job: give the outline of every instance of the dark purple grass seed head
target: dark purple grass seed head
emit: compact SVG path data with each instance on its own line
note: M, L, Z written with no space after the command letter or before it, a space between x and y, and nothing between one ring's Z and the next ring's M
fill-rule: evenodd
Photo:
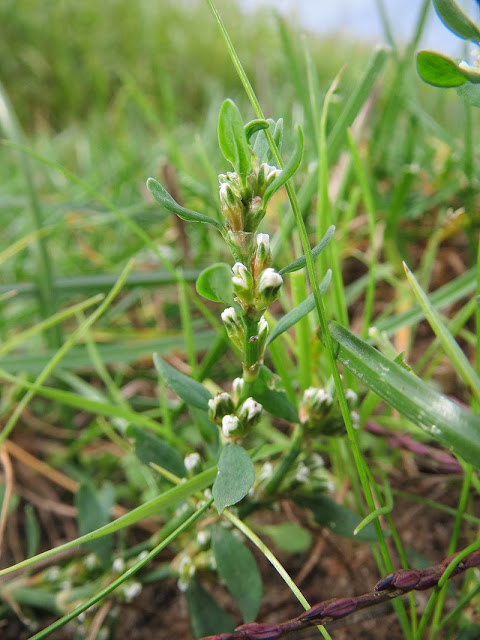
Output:
M241 625L235 629L235 634L243 634L243 636L252 640L275 640L281 636L283 629L282 630L283 625L275 624L265 624L254 622Z

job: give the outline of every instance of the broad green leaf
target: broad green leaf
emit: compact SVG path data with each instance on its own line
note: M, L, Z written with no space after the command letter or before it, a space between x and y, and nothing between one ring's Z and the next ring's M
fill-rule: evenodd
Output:
M321 240L312 250L312 255L315 260L320 254L328 245L333 237L336 229L334 225L331 225ZM301 256L301 257L284 267L279 271L280 275L287 273L294 272L304 268L306 264L306 260L305 256Z
M218 128L218 138L220 147L224 156L231 164L240 177L243 183L245 183L246 177L251 171L251 153L240 112L238 108L232 100L228 99L222 103L219 115Z
M468 17L454 0L433 0L434 7L440 19L447 28L459 37L474 42L480 42L480 31L473 21Z
M166 469L177 476L182 478L186 476L186 470L181 456L174 448L154 434L143 429L135 425L130 425L126 432L127 437L135 439L135 452L138 458L147 466L152 462Z
M189 585L185 593L189 615L191 620L192 635L196 638L201 638L205 636L221 633L228 633L233 631L235 626L229 615L220 606L209 592L196 580L192 580Z
M377 540L375 529L372 522L364 528L355 536L353 532L362 519L357 514L327 496L319 494L315 496L295 496L295 501L301 506L311 510L315 520L319 524L329 529L338 535L364 541L372 542Z
M219 514L227 507L236 504L245 497L250 489L253 485L255 477L254 466L247 451L240 446L229 442L224 448L220 456L218 464L218 473L212 491L216 507Z
M155 366L165 383L169 387L187 404L204 410L208 410L208 400L213 397L208 390L200 383L180 372L165 361L156 353L153 357Z
M269 186L265 192L263 199L264 205L265 207L275 192L279 190L295 173L299 166L302 158L304 141L303 132L299 125L297 128L297 139L294 151L290 159L281 172Z
M212 467L181 484L148 501L106 525L73 540L1 570L0 576L8 574L26 567L31 566L42 560L52 557L57 554L75 547L81 544L88 543L125 528L145 518L156 515L163 510L177 505L190 497L197 492L205 489L211 485L214 480L217 471L217 467Z
M156 201L168 210L176 215L185 221L209 224L217 228L223 234L223 227L218 221L211 217L201 213L193 211L178 204L159 182L153 178L149 177L147 181L146 185L152 195Z
M440 318L440 316L431 303L428 297L422 289L414 275L405 263L403 263L404 269L410 284L414 292L418 302L422 308L429 323L442 345L445 352L449 358L458 374L466 385L470 387L474 395L480 400L480 378L468 360L464 353Z
M262 119L255 119L244 125L244 129L246 138L248 143L250 143L251 136L255 133L261 130L267 129L269 126L269 121Z
M258 612L262 595L262 581L255 558L251 552L232 532L221 526L217 526L212 537L212 547L218 572L225 581L228 589L236 601L242 613L244 622L249 622L254 620Z
M275 545L283 551L290 553L301 553L307 551L311 545L312 539L311 533L306 529L293 522L287 522L273 525L266 525L259 527L261 533L267 536L273 541Z
M300 320L315 308L314 294L311 294L295 308L281 318L267 338L267 346L280 335L285 331L296 324ZM330 283L332 273L329 268L326 274L319 286L320 295L324 295Z
M233 300L232 271L230 266L225 263L215 263L203 270L198 277L196 284L197 292L204 297L215 302L222 302L230 306L233 304Z
M333 322L329 324L337 359L364 383L370 389L406 418L427 432L430 436L462 458L476 467L480 469L480 418L436 391L432 387L398 364L389 360L375 349L337 323Z
M457 64L450 58L442 54L430 51L421 51L417 54L416 63L418 72L423 81L433 86L446 88L455 87L465 84L467 80L464 73L459 69Z
M467 103L475 107L480 107L480 85L476 84L467 83L456 89L457 94Z
M253 396L263 407L267 411L273 415L293 423L299 423L299 418L296 408L289 399L281 382L279 377L274 374L264 365L260 369L259 374L253 388Z
M114 502L114 494L112 485L104 485L101 491L96 490L90 482L84 482L75 495L75 505L77 509L78 527L80 536L83 536L108 524L111 516L111 512ZM101 538L88 542L83 545L96 555L103 566L107 566L111 562L111 558L113 550L113 542L111 534Z

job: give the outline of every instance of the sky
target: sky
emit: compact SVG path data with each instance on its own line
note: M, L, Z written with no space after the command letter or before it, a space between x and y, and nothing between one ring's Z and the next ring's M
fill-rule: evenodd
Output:
M261 4L274 6L283 13L293 12L302 25L314 31L331 33L336 31L355 38L361 37L376 43L386 43L375 0L242 0L247 9ZM393 32L400 42L405 41L412 36L415 25L424 0L382 0L391 23ZM420 44L420 48L439 50L450 55L462 55L462 42L446 29L435 14L434 9L430 8L428 25ZM478 7L470 0L471 16L475 18L479 16ZM463 7L466 3L461 0L457 0Z

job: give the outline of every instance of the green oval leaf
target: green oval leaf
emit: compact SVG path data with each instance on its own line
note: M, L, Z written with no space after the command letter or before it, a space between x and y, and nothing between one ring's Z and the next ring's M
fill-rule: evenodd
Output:
M191 620L192 635L196 638L201 638L205 636L220 633L228 633L233 631L235 626L229 615L220 606L209 592L196 580L192 580L189 585L185 593L189 615Z
M331 225L321 240L312 250L312 255L315 260L320 254L328 245L333 237L336 229L335 225ZM280 276L286 273L294 272L304 268L306 264L306 260L305 256L302 256L296 260L288 265L282 268L279 272Z
M300 164L303 154L304 139L303 132L299 125L297 128L297 139L294 151L289 161L278 176L269 186L265 192L263 199L264 205L265 207L275 192L279 190L294 174L297 170Z
M236 504L245 497L252 486L255 478L254 466L247 451L240 446L229 442L224 448L220 456L217 475L212 491L216 507L219 514L227 507Z
M359 540L372 542L377 540L375 529L371 522L354 536L354 531L358 525L363 520L358 515L343 505L339 504L329 497L321 494L314 496L295 496L295 501L301 506L311 510L315 520L319 524L329 529L338 535Z
M476 42L480 42L480 31L473 21L468 17L454 0L433 0L433 4L436 12L440 19L447 28L460 38Z
M161 358L156 352L153 357L154 363L156 368L166 385L170 387L186 404L204 410L208 410L208 401L212 396L206 387L177 370Z
M442 54L430 51L420 51L417 55L416 63L418 72L423 81L433 86L446 88L457 87L468 81L465 76L452 59Z
M179 453L170 445L153 434L135 425L130 425L127 429L126 436L135 439L135 453L140 460L147 466L152 462L166 469L177 476L182 478L186 476L186 471L183 460Z
M296 324L300 320L315 308L315 302L314 295L311 294L295 308L281 318L267 338L267 346L280 335L285 331ZM319 286L319 290L321 297L325 293L330 283L332 274L331 270L329 269Z
M103 485L102 489L99 492L89 481L83 483L75 495L75 504L77 512L79 535L82 536L106 525L110 522L111 513L114 503L114 493L113 486L108 483ZM84 543L84 546L96 555L103 566L107 566L111 561L113 550L113 540L111 534L104 537Z
M299 423L299 418L296 408L289 399L279 377L274 374L263 364L253 387L252 397L261 404L265 410L275 416L293 423Z
M251 121L244 126L245 135L248 143L250 143L251 136L255 133L261 130L267 129L269 126L269 121L262 119L256 119Z
M225 263L217 263L208 267L201 272L196 283L197 292L204 297L215 302L223 302L230 306L233 304L233 296L232 271L229 265Z
M262 583L256 560L251 552L232 532L221 526L217 526L212 537L212 547L218 572L225 581L227 588L235 599L242 613L244 623L254 621L259 610L262 593Z
M480 418L447 398L400 365L388 359L375 349L337 323L333 322L329 325L332 338L336 341L336 358L370 389L405 417L428 433L435 439L474 466L480 469Z
M307 551L311 545L312 539L311 533L306 529L292 522L287 522L278 524L261 526L260 529L261 533L267 536L273 541L275 545L283 551L290 553L301 553Z
M219 145L224 156L231 164L240 177L243 183L245 183L246 177L251 171L251 153L240 112L233 100L227 99L222 104L219 115L218 128L218 135Z
M193 211L178 204L159 182L153 178L149 177L146 183L148 189L156 201L168 210L182 219L186 221L204 223L209 224L213 226L223 233L223 227L218 221L211 217L201 213Z

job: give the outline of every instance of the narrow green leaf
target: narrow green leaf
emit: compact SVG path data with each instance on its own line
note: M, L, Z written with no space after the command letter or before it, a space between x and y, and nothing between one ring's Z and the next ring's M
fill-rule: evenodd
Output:
M227 507L236 504L245 497L252 486L255 478L254 466L247 451L240 446L229 442L224 448L220 456L218 464L218 473L212 491L216 507L219 514Z
M303 154L303 148L304 142L303 131L299 125L297 128L297 139L294 151L290 159L281 172L269 186L265 192L263 199L265 206L276 191L277 191L292 177L299 167Z
M281 318L267 338L267 346L280 335L285 331L296 324L300 320L315 308L315 302L313 294L310 294L306 299L295 308ZM332 274L331 270L329 269L319 285L319 289L320 295L324 295L330 283Z
M433 0L433 4L438 16L445 26L456 35L461 38L475 42L480 42L480 31L476 24L468 17L454 0Z
M225 263L216 263L208 267L201 272L196 283L197 292L204 297L215 302L222 302L230 306L233 304L233 300L232 271L230 266Z
M401 414L428 433L433 438L476 467L480 469L480 418L444 396L400 365L389 360L375 349L341 326L333 322L329 324L332 338L336 343L336 358L364 383L370 389Z
M218 139L221 150L225 158L229 161L244 183L247 175L251 172L251 153L240 112L238 108L232 100L228 99L222 103L219 115L218 128Z
M418 73L424 82L437 87L442 87L446 88L457 87L467 82L465 75L458 67L457 63L453 60L445 55L430 51L421 51L417 54L416 63Z
M185 594L187 603L188 610L191 621L192 633L195 638L201 638L205 636L221 633L228 633L233 631L235 626L229 615L220 606L209 592L196 580L192 580L189 585Z
M181 484L148 501L106 525L75 539L1 570L0 575L5 575L26 567L31 566L44 559L50 558L57 554L84 543L92 541L122 529L148 517L158 514L163 510L174 506L184 501L197 492L205 489L211 485L214 480L217 471L217 467L212 467Z
M269 537L279 549L288 553L301 553L307 551L311 545L312 539L311 533L306 529L293 522L287 522L273 525L266 525L259 527L261 533Z
M253 396L263 407L267 411L273 415L293 423L299 423L299 417L295 406L289 399L279 377L274 374L264 365L260 369L259 374L253 388Z
M246 138L248 143L250 143L251 136L255 133L261 130L267 129L269 126L269 121L262 119L255 119L244 125L244 129Z
M254 621L259 610L262 593L262 581L256 561L250 550L231 532L224 527L216 526L212 538L212 548L217 566L217 570L221 577L225 580L227 588L235 599L242 613L244 623Z
M114 494L112 485L104 485L101 492L95 489L93 485L89 482L84 482L75 495L75 505L77 509L78 516L78 527L80 536L82 536L103 527L109 523L114 502ZM110 564L113 550L113 542L111 534L101 538L89 541L83 545L96 555L103 567Z
M38 550L41 538L41 533L40 529L33 505L29 503L25 505L25 526L27 549L27 557L34 555Z
M135 425L130 425L126 432L127 437L132 437L135 441L135 452L138 458L147 466L152 462L166 469L177 476L182 478L186 476L186 471L183 460L178 452L170 445L153 434Z
M422 289L414 275L405 263L402 263L408 280L413 290L418 302L422 308L429 323L442 345L445 352L454 366L455 369L466 385L470 387L477 400L480 400L480 378L468 360L464 353L440 318L440 316L431 303L428 297Z
M208 410L208 400L213 397L208 390L200 383L180 372L165 361L156 353L153 357L155 366L165 383L187 404L204 410Z
M203 223L212 225L216 228L223 234L223 227L218 221L211 217L201 213L193 211L178 204L159 182L153 178L149 177L146 183L147 187L155 200L165 208L176 215L180 218L186 221Z
M336 534L345 537L352 538L359 540L373 542L377 540L375 529L372 523L363 528L357 535L354 535L354 531L362 519L354 512L324 495L317 495L315 496L295 496L295 501L301 506L311 510L315 520L319 524L329 529Z
M312 255L315 260L320 254L328 245L333 237L336 229L334 225L331 225L323 237L320 241L312 250ZM279 271L280 275L287 273L294 272L304 268L306 264L306 260L305 256L302 256L296 260L288 265L284 267Z
M261 163L266 163L273 165L274 161L267 138L264 132L260 131L254 142L253 151ZM283 120L281 117L276 123L273 119L268 119L269 128L277 147L280 152L283 138Z

